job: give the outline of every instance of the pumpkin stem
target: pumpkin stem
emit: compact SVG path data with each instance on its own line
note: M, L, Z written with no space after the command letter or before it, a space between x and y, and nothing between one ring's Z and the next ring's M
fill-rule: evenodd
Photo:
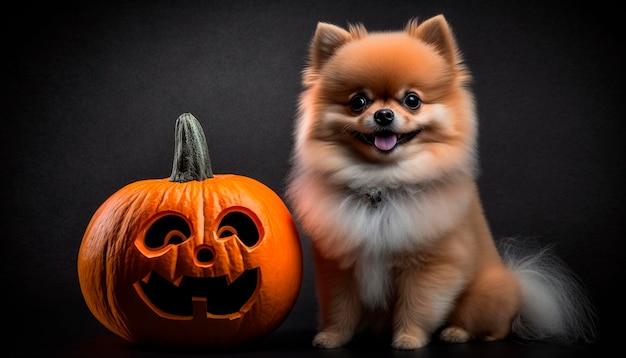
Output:
M177 118L175 130L175 146L173 166L172 172L169 181L182 183L195 180L200 181L214 177L211 166L208 148L205 135L200 123L191 113L183 113Z

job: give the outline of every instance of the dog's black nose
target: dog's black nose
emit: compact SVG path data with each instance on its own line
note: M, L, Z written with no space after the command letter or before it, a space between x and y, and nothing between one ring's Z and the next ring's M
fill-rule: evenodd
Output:
M381 126L386 126L391 124L394 119L394 113L392 110L388 109L379 109L381 110L377 110L374 114L374 119L377 124Z

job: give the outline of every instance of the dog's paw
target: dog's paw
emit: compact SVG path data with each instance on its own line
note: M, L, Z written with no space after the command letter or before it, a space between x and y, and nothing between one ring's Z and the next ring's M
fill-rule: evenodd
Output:
M456 326L452 326L444 329L440 334L440 339L447 342L452 343L463 343L468 342L471 338L469 332L462 328Z
M312 343L313 347L327 349L338 348L342 346L347 342L349 338L344 337L337 333L323 331L316 334L314 338Z
M413 334L403 333L401 334L394 335L392 343L392 348L399 350L414 350L425 346L430 342L427 336L423 334Z

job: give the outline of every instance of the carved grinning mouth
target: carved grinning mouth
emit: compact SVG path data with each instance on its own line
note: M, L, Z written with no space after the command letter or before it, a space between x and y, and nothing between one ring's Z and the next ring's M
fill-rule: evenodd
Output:
M244 271L236 280L229 284L226 276L214 277L195 277L183 276L178 286L153 271L149 275L147 281L140 281L136 288L144 299L148 300L160 310L168 314L180 316L194 316L194 300L200 300L206 302L206 313L214 315L231 315L240 311L245 304L252 298L258 287L259 275L259 268Z
M389 130L383 130L368 134L356 131L351 132L352 135L361 141L374 147L383 152L390 152L398 146L409 141L418 135L423 130L418 128L418 130L402 134L398 134Z

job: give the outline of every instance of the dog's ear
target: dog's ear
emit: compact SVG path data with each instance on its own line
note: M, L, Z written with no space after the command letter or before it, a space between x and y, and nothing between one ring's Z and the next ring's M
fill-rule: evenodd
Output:
M321 68L326 61L334 54L336 50L344 44L352 39L351 33L344 29L335 25L322 22L319 22L314 36L310 46L310 68L317 69Z
M419 23L414 19L409 21L406 27L406 31L411 35L435 47L439 52L449 63L454 65L459 63L461 59L453 33L446 20L443 15L438 15Z

